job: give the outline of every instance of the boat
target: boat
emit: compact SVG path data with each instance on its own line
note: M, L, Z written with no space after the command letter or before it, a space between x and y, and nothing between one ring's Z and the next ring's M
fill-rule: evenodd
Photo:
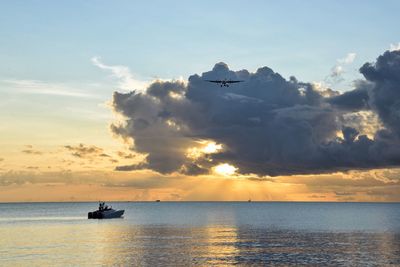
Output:
M99 205L99 209L95 211L91 212L88 213L88 219L101 219L118 218L122 217L123 213L124 215L124 210L117 210L113 209L110 205L110 207L106 205L105 206L105 202L100 202Z

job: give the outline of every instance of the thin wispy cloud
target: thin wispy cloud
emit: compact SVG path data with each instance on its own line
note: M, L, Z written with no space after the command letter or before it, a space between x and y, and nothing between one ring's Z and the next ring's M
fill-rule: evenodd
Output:
M82 144L76 145L78 146L65 145L64 148L71 152L72 155L79 158L84 158L97 156L101 156L105 155L102 148L92 145L85 145L81 143Z
M21 152L26 154L37 155L41 155L44 153L42 152L37 150L31 149L24 149L26 150L22 150Z
M90 94L77 89L69 85L61 83L53 83L44 81L36 80L12 79L5 80L1 80L0 82L4 84L7 87L11 87L15 91L16 89L18 93L34 94L38 94L60 96L74 97L87 98L98 98L94 94Z
M118 80L118 86L120 89L127 90L143 90L148 86L148 82L139 80L134 78L134 76L129 68L130 67L119 65L108 65L102 62L101 58L97 56L91 58L91 61L93 65L101 69L106 70L111 72L112 76Z
M356 53L349 53L343 58L338 59L336 64L332 69L330 76L332 78L336 79L336 82L343 80L343 79L341 76L344 72L345 65L349 65L349 64L353 63L356 57Z
M345 58L338 59L338 63L343 64L349 64L353 63L356 57L356 53L348 53Z
M331 87L337 85L341 83L345 80L343 76L346 72L346 68L347 66L352 64L356 58L357 54L353 52L349 53L344 57L336 60L336 64L332 67L329 75L324 79L324 83L327 87Z

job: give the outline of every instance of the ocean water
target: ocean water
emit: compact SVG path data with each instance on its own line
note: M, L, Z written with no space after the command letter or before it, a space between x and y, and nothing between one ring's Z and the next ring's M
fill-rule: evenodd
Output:
M117 209L125 209L125 216L121 219L97 220L87 220L87 212L97 209L97 203L24 203L0 204L0 266L213 266L285 266L289 265L308 266L400 266L400 203L321 203L235 202L120 202L110 204Z

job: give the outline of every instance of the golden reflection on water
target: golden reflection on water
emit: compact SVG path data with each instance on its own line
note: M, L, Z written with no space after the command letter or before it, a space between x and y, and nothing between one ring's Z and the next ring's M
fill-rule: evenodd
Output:
M245 226L237 227L212 225L204 226L182 227L166 225L136 225L124 224L122 219L111 221L87 221L64 223L36 223L22 224L18 223L2 224L0 228L0 266L121 266L227 266L235 264L242 265L252 264L257 265L271 264L284 265L377 265L400 264L400 235L391 233L368 233L358 232L350 233L318 232L314 233L252 228Z
M238 242L237 235L237 231L236 227L223 227L210 227L205 230L206 236L206 240L204 240L204 244L206 244L207 249L204 258L210 259L207 262L212 265L229 265L234 263L234 259L239 253L239 248L234 245Z
M174 266L203 265L217 265L221 266L233 264L235 255L240 251L235 245L237 241L236 228L212 226L208 227L188 227L150 226L120 227L116 228L111 226L109 227L104 227L102 231L97 233L99 241L103 244L97 248L97 255L103 255L102 260L102 264L109 265L156 266L162 263Z

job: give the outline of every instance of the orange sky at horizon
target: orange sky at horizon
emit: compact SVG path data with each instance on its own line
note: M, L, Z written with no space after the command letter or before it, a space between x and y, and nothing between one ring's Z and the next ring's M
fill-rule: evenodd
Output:
M387 170L353 171L345 173L267 177L259 177L255 175L240 175L232 173L214 173L209 175L193 176L187 176L180 174L163 175L149 170L142 170L125 172L96 168L98 169L54 170L42 170L38 168L15 171L1 171L0 176L0 202L10 202L97 201L101 200L110 201L153 201L157 199L164 201L246 201L250 199L254 201L331 201L346 202L350 201L373 202L400 202L399 192L400 186L395 177L399 174L398 170Z

